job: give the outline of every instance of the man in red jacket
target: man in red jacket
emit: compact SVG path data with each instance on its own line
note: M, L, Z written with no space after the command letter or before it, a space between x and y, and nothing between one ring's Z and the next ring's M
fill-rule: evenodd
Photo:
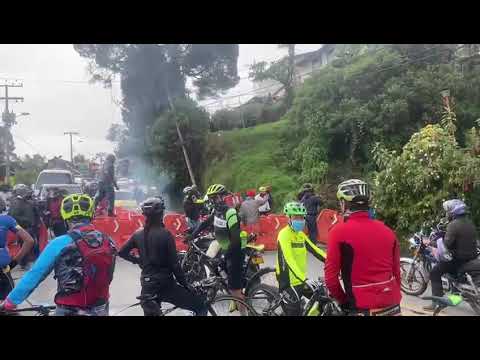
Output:
M386 316L401 315L400 304L401 300L400 285L400 257L398 241L394 232L380 221L369 218L369 206L370 192L368 184L360 180L353 179L342 182L338 187L337 195L344 217L344 222L337 225L329 232L328 237L327 258L325 268L325 279L329 292L339 303L344 311L351 314L369 316ZM344 291L339 281L340 272L344 286Z

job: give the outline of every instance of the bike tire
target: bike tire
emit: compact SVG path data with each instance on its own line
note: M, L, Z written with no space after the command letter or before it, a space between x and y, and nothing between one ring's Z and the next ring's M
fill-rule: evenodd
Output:
M244 300L243 300L231 295L218 295L213 301L208 304L208 312L209 316L258 316L254 309ZM235 304L236 310L231 311L232 304Z
M272 310L271 308L274 303L278 302L280 296L278 288L265 284L261 283L251 289L249 296L247 297L247 301L254 310L259 316L279 316L283 315L283 311L281 307Z
M245 295L248 296L252 289L253 289L261 284L265 284L274 287L278 287L278 284L276 278L275 268L271 267L265 267L256 272L247 282L245 289Z
M428 286L428 282L425 277L421 268L416 263L414 266L414 272L413 276L419 279L418 284L418 288L412 289L409 283L406 278L408 274L409 270L412 265L410 262L400 260L401 285L401 289L405 294L415 296L419 296L423 294L426 290Z

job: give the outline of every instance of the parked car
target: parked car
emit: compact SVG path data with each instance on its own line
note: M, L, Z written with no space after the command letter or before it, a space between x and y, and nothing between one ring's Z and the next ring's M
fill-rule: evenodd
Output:
M132 210L137 208L139 206L138 205L135 199L134 193L131 191L121 190L117 190L119 191L115 191L115 207L121 207Z
M56 184L60 185L69 184L75 184L73 175L70 171L61 169L48 169L40 172L37 178L37 180L33 188L36 196L38 196L40 192L42 186L46 184Z
M39 200L44 200L46 199L48 194L48 190L52 188L58 188L64 190L69 194L71 194L82 193L82 189L81 185L77 184L43 184L41 188L39 194Z

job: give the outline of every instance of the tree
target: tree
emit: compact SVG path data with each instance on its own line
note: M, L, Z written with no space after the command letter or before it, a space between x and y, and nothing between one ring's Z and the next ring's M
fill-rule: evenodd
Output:
M284 86L286 94L285 102L288 108L291 105L294 97L295 75L295 44L280 44L279 47L288 49L288 56L279 60L268 63L264 61L252 64L250 67L249 78L254 81L263 81L269 79L277 81Z
M202 160L209 124L209 117L207 112L201 108L191 99L177 99L174 104L174 110L166 112L159 116L152 128L152 132L147 142L147 148L153 161L153 165L163 168L174 177L175 182L180 185L190 183L189 175L184 163L184 159L180 155L182 151L180 142L177 135L176 122L177 122L182 133L187 151L190 155L190 161L194 172L198 179L201 170Z
M480 157L468 149L461 148L458 144L455 137L456 125L456 116L452 109L446 106L440 124L429 124L413 135L400 154L395 151L388 151L378 143L374 150L374 158L380 170L375 177L375 184L374 201L383 218L402 233L416 231L424 221L436 221L442 212L441 203L450 198L466 198L467 189L465 183L477 183L480 179L477 169L480 165ZM472 128L472 135L475 139L475 143L479 143L478 130Z
M119 154L142 157L153 152L145 151L144 143L150 136L153 126L163 113L169 112L169 98L173 100L187 98L186 79L190 78L200 99L225 91L238 83L239 79L237 72L238 45L234 44L79 44L74 46L75 50L82 56L90 60L89 68L93 81L102 81L106 86L110 86L114 74L118 74L120 78L123 97L122 106L122 119L127 129L120 137L121 141L117 150Z

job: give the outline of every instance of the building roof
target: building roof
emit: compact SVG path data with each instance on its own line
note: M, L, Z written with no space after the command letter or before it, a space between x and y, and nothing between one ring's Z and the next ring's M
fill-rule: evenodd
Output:
M306 62L309 62L313 60L320 60L323 53L330 54L335 48L335 44L324 44L320 49L305 53L301 54L295 56L295 65L302 65Z

